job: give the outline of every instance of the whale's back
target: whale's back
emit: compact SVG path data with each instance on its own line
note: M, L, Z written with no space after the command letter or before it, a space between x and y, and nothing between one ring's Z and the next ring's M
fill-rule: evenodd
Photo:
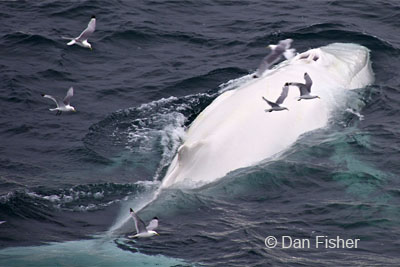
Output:
M251 165L277 154L293 144L300 135L326 125L332 110L336 107L339 96L344 90L357 88L365 86L374 81L369 59L369 50L364 47L354 44L337 44L310 50L282 63L259 79L255 79L234 90L225 92L214 100L193 122L189 128L185 139L170 167L163 181L163 187L168 187L174 185L189 187L196 187L206 184L226 175L230 171ZM286 82L304 82L303 76L306 71L313 80L312 94L320 96L320 99L297 101L299 93L298 87L290 86L288 97L282 105L290 110L267 113L264 110L270 107L262 100L262 96L274 102L280 94L283 86Z

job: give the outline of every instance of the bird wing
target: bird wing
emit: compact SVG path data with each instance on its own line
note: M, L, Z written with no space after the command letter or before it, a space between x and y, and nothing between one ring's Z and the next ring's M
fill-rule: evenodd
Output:
M274 64L279 61L283 54L287 59L293 58L295 51L294 49L289 49L291 44L293 40L291 39L286 39L284 40L279 41L278 45L271 45L267 46L271 49L271 53L269 55L265 56L261 62L257 71L256 76L259 77L268 69Z
M280 45L286 49L289 49L291 45L291 44L293 41L292 39L288 38L289 39L280 40L278 44L279 45Z
M268 103L271 107L279 107L279 105L266 99L267 98L263 97L261 98Z
M94 18L92 18L89 23L87 28L76 38L76 40L81 41L87 40L90 36L95 30L96 26L96 19Z
M309 93L309 92L305 84L301 83L297 83L293 82L295 83L290 83L290 85L296 86L298 87L300 91L300 95L302 96L303 95L308 95Z
M153 218L149 223L147 227L145 228L149 231L151 230L155 230L158 226L158 220L157 218Z
M257 70L257 76L259 77L275 63L280 59L282 55L285 50L282 50L280 46L279 45L272 49L272 50L270 54L264 57L259 66Z
M279 105L282 104L286 97L287 97L288 93L289 86L285 85L286 86L283 86L281 94L278 98L275 103Z
M305 85L308 92L309 94L311 91L311 87L313 83L310 76L309 75L305 75L304 80L305 78Z
M50 95L44 94L42 94L43 97L48 98L52 100L56 103L57 107L63 106L64 105L57 100L57 99Z
M135 223L135 227L138 234L143 232L147 232L147 231L146 227L144 223L131 208L130 210L130 214L133 219Z
M264 57L259 66L256 73L256 76L259 77L268 69L269 69L269 68L272 64L269 58L269 55L268 55Z
M70 104L70 100L73 95L73 86L72 88L71 86L67 92L66 96L64 97L63 102L65 105L69 105Z

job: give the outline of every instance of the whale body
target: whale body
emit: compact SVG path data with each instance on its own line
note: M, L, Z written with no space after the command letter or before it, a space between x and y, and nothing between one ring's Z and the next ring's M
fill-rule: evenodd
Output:
M322 47L309 50L281 63L258 79L251 80L234 90L227 91L216 98L208 107L204 109L192 123L188 129L183 142L172 162L162 182L161 188L174 187L182 187L195 188L214 181L232 171L236 169L250 166L278 154L289 147L304 133L326 126L333 110L338 107L346 90L361 88L373 83L374 77L369 56L370 51L366 48L357 44L341 43L335 43ZM287 82L297 82L304 83L303 75L306 71L313 81L311 93L320 96L320 99L297 101L299 94L298 88L291 86L288 95L283 105L290 110L268 113L264 111L267 107L261 96L274 100L281 94L283 85Z

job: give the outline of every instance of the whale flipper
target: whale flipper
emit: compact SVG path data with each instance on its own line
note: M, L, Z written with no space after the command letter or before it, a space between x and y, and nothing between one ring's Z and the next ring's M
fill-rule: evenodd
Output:
M178 159L181 161L186 161L190 159L188 158L196 154L196 150L197 152L203 144L204 145L205 142L203 141L198 141L191 144L185 144L180 146L178 150Z

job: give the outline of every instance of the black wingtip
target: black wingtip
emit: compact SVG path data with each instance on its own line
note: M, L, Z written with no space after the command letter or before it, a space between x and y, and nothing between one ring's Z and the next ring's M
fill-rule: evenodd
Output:
M46 96L44 95L46 94L41 94L42 97Z
M130 212L134 212L132 208L130 208Z
M159 220L158 217L153 217L153 219Z
M92 15L91 17L92 19L97 17L94 16L96 15Z

